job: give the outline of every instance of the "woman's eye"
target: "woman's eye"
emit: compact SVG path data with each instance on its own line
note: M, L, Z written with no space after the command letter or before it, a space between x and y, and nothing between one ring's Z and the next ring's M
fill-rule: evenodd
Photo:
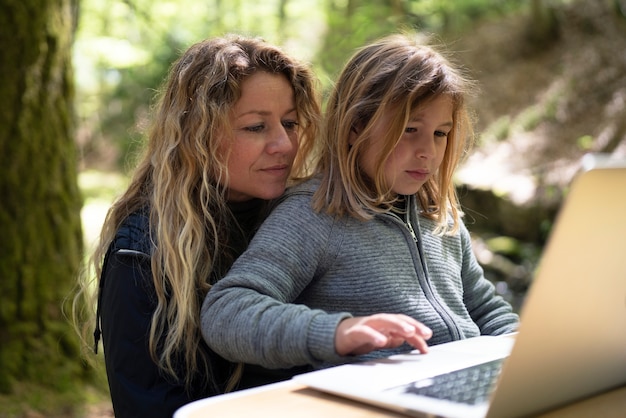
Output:
M283 121L282 123L283 127L287 130L295 130L299 124L295 121Z
M257 124L259 125L255 125L249 126L243 129L249 132L253 132L254 133L263 131L264 127L264 125L262 124Z

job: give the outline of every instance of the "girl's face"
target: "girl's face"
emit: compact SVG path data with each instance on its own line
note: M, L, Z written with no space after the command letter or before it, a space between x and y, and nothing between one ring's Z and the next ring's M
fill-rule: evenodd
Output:
M453 106L451 98L444 95L436 98L426 105L412 113L400 140L384 165L384 177L387 184L394 193L401 195L415 194L438 169L443 159L447 144L447 137L453 126ZM361 159L361 167L370 178L375 178L375 165L383 148L386 131L385 123L381 123L373 127L370 141L366 150ZM383 115L383 122L387 121L391 118L391 114Z
M227 166L229 177L227 200L232 201L245 201L253 198L270 199L278 197L284 192L287 180L298 149L298 131L297 114L292 86L284 76L265 72L256 72L242 82L242 94L231 112L230 121L234 131L232 142L226 141L221 145L228 154Z

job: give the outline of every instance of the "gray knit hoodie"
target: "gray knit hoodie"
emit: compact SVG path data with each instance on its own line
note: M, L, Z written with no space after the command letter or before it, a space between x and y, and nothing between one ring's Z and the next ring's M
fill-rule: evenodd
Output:
M264 222L245 252L235 263L227 275L211 288L203 304L201 313L202 333L209 346L228 360L256 364L269 368L287 368L303 365L322 367L354 360L366 360L410 350L409 346L377 351L358 357L341 357L334 351L334 336L337 325L343 318L381 313L403 313L420 321L433 330L430 345L487 334L493 335L516 331L518 318L508 303L494 293L494 286L486 279L472 252L469 233L463 224L457 235L434 235L435 222L419 216L415 197L410 197L408 215L417 240L403 218L391 213L378 215L373 219L365 222L346 216L339 218L316 212L311 208L311 196L320 181L311 180L292 189Z

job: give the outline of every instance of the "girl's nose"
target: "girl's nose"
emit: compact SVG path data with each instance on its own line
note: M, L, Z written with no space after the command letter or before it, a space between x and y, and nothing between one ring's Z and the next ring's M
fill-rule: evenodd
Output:
M416 150L415 154L417 158L433 158L436 153L435 138L430 136L423 136L417 141Z

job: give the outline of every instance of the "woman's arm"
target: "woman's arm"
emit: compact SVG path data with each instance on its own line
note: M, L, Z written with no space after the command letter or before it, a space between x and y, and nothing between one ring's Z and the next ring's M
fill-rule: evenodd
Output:
M156 305L150 296L151 288L151 277L150 260L148 256L137 251L119 250L111 253L107 259L101 301L101 319L107 374L115 416L119 418L143 416L170 418L177 408L193 400L185 391L182 382L170 382L162 376L158 367L151 359L148 349L148 335L151 317Z

